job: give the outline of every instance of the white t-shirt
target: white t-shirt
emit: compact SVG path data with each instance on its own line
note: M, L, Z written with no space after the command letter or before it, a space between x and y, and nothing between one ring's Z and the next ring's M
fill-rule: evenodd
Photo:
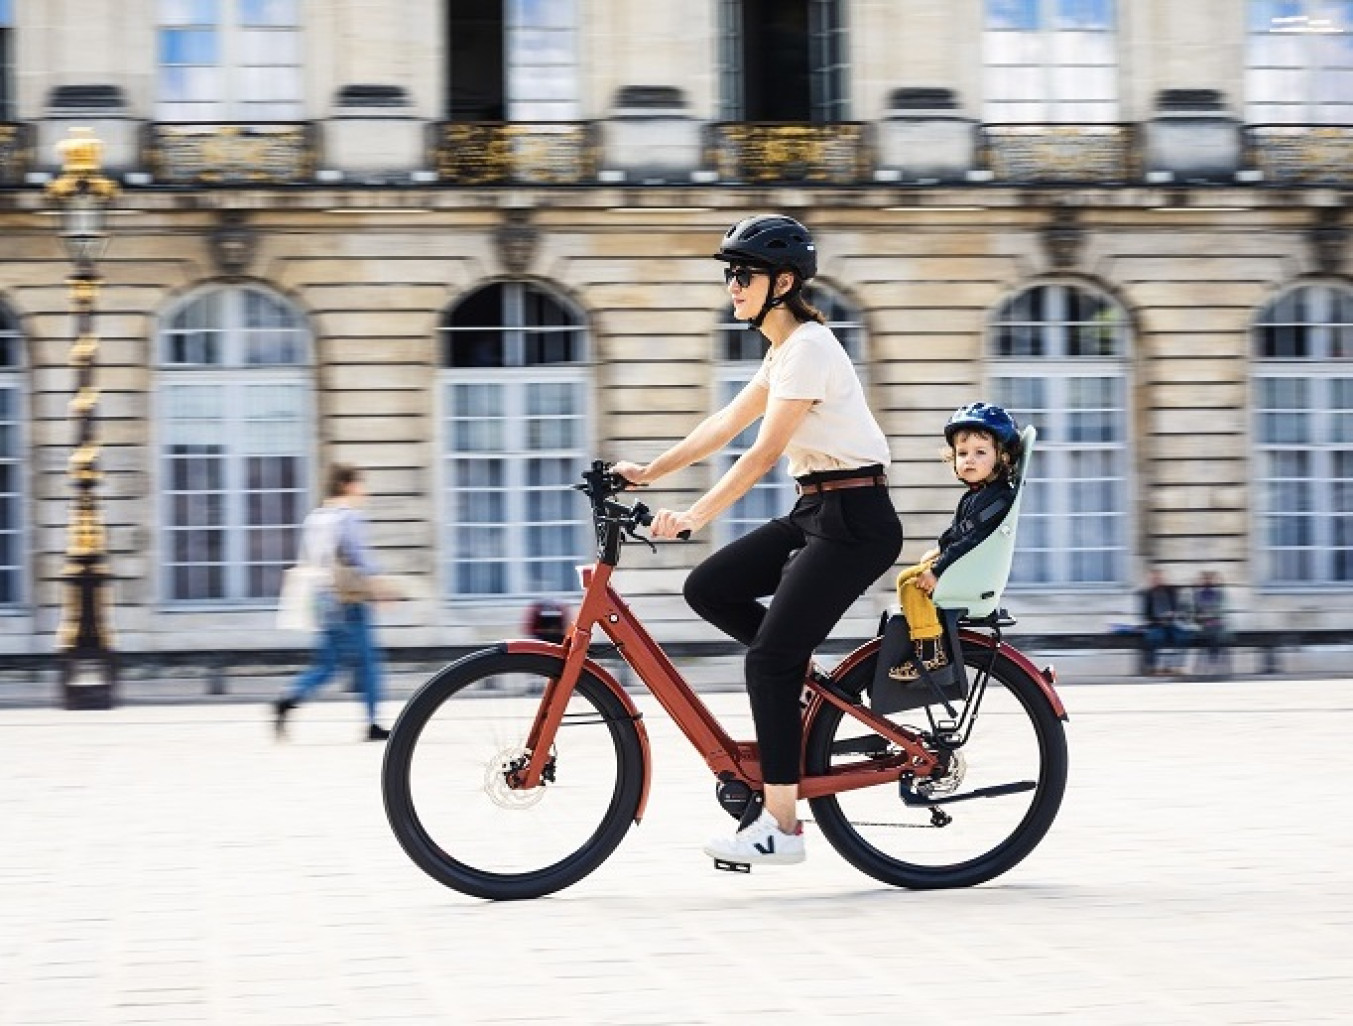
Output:
M803 323L778 347L772 346L752 382L769 390L770 399L812 399L814 403L785 448L791 475L798 477L815 472L858 468L874 464L887 468L892 461L887 439L869 409L858 376L843 346L827 326L812 321Z

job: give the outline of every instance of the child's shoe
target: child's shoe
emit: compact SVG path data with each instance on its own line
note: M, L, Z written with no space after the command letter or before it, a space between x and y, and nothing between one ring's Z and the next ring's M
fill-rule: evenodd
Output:
M928 670L939 670L949 665L949 661L942 638L924 639L920 645L920 657Z
M914 659L908 659L902 663L889 669L888 678L902 682L913 682L919 678L919 671Z
M949 665L949 661L942 638L920 639L914 643L914 655L897 666L890 668L888 675L890 679L902 682L912 682L918 680L921 676L917 661L930 671L939 670Z

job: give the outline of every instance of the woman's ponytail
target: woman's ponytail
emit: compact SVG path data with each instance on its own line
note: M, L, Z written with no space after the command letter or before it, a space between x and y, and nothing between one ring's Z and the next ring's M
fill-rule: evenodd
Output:
M797 283L784 300L784 306L800 322L814 321L820 324L826 324L826 316L819 310L805 299L801 291L802 286Z

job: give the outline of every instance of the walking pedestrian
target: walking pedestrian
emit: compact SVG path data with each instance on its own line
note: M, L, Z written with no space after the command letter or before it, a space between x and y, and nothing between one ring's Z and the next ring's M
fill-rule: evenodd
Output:
M390 733L378 723L378 708L381 692L381 662L375 641L372 611L375 602L395 597L378 573L366 542L366 525L361 510L367 495L362 474L353 466L340 463L330 468L326 501L308 515L302 528L301 561L322 570L316 597L319 627L310 666L298 676L287 693L273 703L275 732L284 738L289 715L345 665L351 667L356 687L363 697L367 718L366 741L384 741Z

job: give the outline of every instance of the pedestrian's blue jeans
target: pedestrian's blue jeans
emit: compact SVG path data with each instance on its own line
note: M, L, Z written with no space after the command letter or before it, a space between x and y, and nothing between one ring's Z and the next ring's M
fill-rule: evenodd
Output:
M370 608L366 603L338 605L325 619L324 628L319 632L311 666L296 679L290 694L291 700L299 703L332 678L344 663L352 665L355 683L364 696L369 723L376 723L380 693L380 673L379 654L374 642Z

